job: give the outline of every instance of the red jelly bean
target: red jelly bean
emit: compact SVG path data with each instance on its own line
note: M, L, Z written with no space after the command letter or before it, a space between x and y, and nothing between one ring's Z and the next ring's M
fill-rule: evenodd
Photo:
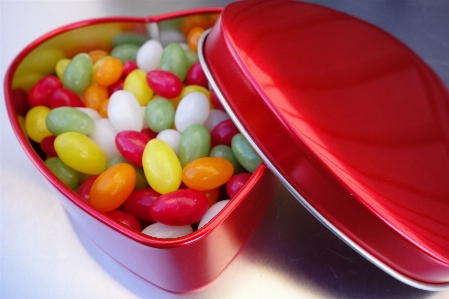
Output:
M149 138L149 140L153 139L157 137L158 133L153 131L149 128L146 128L141 131L142 135L143 134Z
M149 86L154 92L162 97L171 98L177 97L182 91L183 87L181 80L175 74L168 71L160 70L154 70L147 73L146 79Z
M111 85L107 87L109 96L110 96L115 92L119 90L123 90L124 82L124 80L122 79L120 79Z
M116 146L120 153L125 159L134 164L138 166L142 166L142 158L145 147L149 140L146 135L136 131L127 130L119 132L116 136L115 141Z
M42 150L47 156L48 157L56 157L58 156L55 149L54 145L54 141L56 138L56 136L52 135L51 135L43 138L40 144L40 146Z
M25 116L29 109L28 97L27 92L21 89L17 88L12 90L11 94L12 100L12 102L15 108L18 115L22 115Z
M80 97L74 92L72 90L64 88L59 88L50 93L49 98L49 104L50 108L54 108L66 106L75 107L84 107L84 104Z
M93 184L98 176L96 175L91 177L82 183L80 187L78 188L77 193L79 196L87 202L90 202L90 191Z
M240 191L243 186L250 178L252 174L244 172L245 173L240 173L235 175L230 178L226 185L226 190L228 195L231 199Z
M196 62L189 70L186 77L185 82L186 85L197 85L201 86L205 88L208 88L208 81L206 75L205 75L200 63Z
M123 65L122 79L125 79L128 75L130 73L134 70L136 70L138 68L137 63L131 60L127 60Z
M158 222L168 225L188 225L199 222L208 209L209 205L208 200L204 194L200 191L191 189L181 189L162 195L150 205L149 212L153 219Z
M31 107L39 106L43 106L50 107L49 102L49 96L53 91L57 89L62 88L62 83L57 77L53 76L46 76L37 82L31 89L28 95L28 102Z
M143 188L145 189L134 190L131 194L126 200L121 207L124 211L143 221L151 223L155 222L153 218L150 216L149 209L150 205L158 198L162 195L150 188Z
M114 210L107 213L107 214L116 220L133 229L140 232L142 230L140 222L133 216L129 214L119 210Z
M219 109L224 110L224 108L218 98L214 90L210 90L210 98L212 103L215 108L215 109Z
M235 135L239 133L239 131L231 119L229 119L219 123L211 132L211 142L213 146L222 144L223 145L231 146L232 139Z

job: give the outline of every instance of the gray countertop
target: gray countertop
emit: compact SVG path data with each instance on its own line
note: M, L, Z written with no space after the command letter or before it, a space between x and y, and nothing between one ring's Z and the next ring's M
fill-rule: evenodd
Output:
M403 284L383 272L352 250L318 222L280 185L266 215L248 243L234 260L214 282L202 290L187 294L176 294L165 292L133 274L119 265L88 239L66 213L56 196L28 159L16 140L9 123L3 103L1 109L1 275L1 298L293 298L449 298L449 290L437 292L422 291ZM142 1L68 1L13 1L1 0L1 80L14 57L27 45L38 37L62 25L85 19L117 15L143 16L195 7L212 6L223 6L233 1L168 0ZM441 0L400 1L374 0L310 1L334 8L366 20L388 31L408 45L432 67L449 87L449 1Z

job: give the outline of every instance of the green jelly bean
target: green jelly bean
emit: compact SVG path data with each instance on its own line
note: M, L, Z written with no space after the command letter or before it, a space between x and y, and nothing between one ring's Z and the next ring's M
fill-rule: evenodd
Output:
M93 68L92 61L87 53L81 53L73 57L67 66L64 72L63 77L63 85L67 88L78 94L82 94L85 90L90 85L92 77Z
M182 167L183 167L193 160L203 157L207 157L209 153L211 140L210 134L206 127L202 125L198 124L193 124L188 127L182 134L179 143L178 152L178 156Z
M147 35L145 35L134 33L124 33L118 35L113 38L112 45L113 48L122 44L133 44L139 46L139 47L145 43L149 38Z
M155 132L160 132L166 129L169 129L173 123L174 119L175 111L174 107L171 102L164 98L160 97L153 100L148 103L145 112L145 120L151 130Z
M87 135L93 132L95 124L92 118L82 111L72 107L60 107L52 109L46 118L46 126L50 132L57 136L65 132L77 132L82 134Z
M232 150L230 146L224 145L218 145L213 148L212 149L209 154L210 157L219 157L223 158L227 160L233 165L234 169L234 174L236 174L245 171L241 164L239 163Z
M106 169L107 169L117 164L122 163L127 163L134 167L134 168L136 172L136 184L135 189L141 189L148 188L150 187L148 182L145 176L143 168L133 164L127 160L122 156L115 156L108 160L106 167Z
M241 133L237 133L232 139L231 146L233 152L235 156L239 162L248 172L253 173L260 164L261 160Z
M61 181L71 189L75 189L79 185L80 179L80 173L67 165L60 160L60 159L56 157L45 159L45 163L52 173L56 175Z
M186 60L187 58L188 69L190 69L193 65L194 64L199 61L198 54L191 50L185 50Z
M163 51L161 59L159 65L159 69L169 71L175 74L179 77L181 81L185 80L189 67L185 51L180 44L176 43L171 43L166 46Z
M138 45L131 43L125 43L117 46L113 48L110 54L110 56L117 58L123 62L121 63L124 63L129 60L134 61L135 63L137 53L140 47Z

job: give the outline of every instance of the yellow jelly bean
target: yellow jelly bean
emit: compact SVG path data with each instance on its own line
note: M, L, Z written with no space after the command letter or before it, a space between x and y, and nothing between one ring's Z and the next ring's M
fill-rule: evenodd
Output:
M55 137L54 146L59 158L66 164L74 169L84 173L94 175L99 174L106 169L107 160L105 155L99 146L91 139L85 135L75 132L67 132Z
M66 67L67 67L71 60L66 58L60 60L56 63L55 70L55 71L59 79L62 80Z
M154 92L148 85L146 79L146 72L140 69L136 69L129 73L124 82L123 89L128 91L132 93L136 98L141 106L146 106L152 97Z
M177 190L181 183L181 179L182 167L175 153L167 143L159 139L151 139L145 147L142 160L144 172L150 186L157 192L163 194Z
M33 141L40 143L42 139L48 136L53 135L48 129L46 125L46 118L50 111L50 108L43 106L36 106L31 108L26 115L25 120L25 128L28 135Z

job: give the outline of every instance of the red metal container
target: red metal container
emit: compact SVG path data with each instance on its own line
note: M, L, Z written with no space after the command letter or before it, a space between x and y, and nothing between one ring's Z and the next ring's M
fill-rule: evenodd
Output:
M169 239L153 238L128 228L105 214L95 209L59 180L46 166L36 150L36 145L29 140L22 129L19 118L25 115L20 95L15 91L19 88L27 91L38 78L54 73L55 65L60 58L66 57L70 58L77 53L101 49L109 51L114 37L120 34L137 33L156 38L166 44L180 37L180 23L183 18L198 15L202 16L217 15L221 8L209 8L192 10L142 18L115 17L91 20L68 25L55 30L39 38L19 53L10 66L5 77L4 86L7 110L13 129L24 150L52 188L57 194L68 213L88 236L111 257L133 272L161 288L175 292L186 292L204 287L219 275L246 242L259 222L269 203L275 187L273 174L263 165L258 168L245 186L215 218L202 228L184 237Z
M349 15L318 6L294 1L243 1L231 4L224 9L218 22L199 46L201 60L211 82L228 112L268 166L304 206L345 242L369 260L399 280L416 287L429 290L436 290L449 287L449 92L437 76L421 59L402 43L382 30Z

